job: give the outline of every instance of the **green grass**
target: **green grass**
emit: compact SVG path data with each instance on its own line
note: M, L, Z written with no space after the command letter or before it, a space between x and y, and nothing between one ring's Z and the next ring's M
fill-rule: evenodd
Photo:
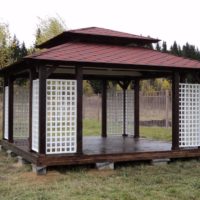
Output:
M0 199L3 200L47 200L61 200L65 199L76 200L78 199L83 200L139 200L174 200L178 199L185 200L191 199L196 200L200 198L200 162L194 160L185 162L175 162L168 165L159 166L143 165L129 165L125 167L119 167L113 171L99 171L89 168L74 168L70 170L63 168L53 169L49 170L46 176L37 176L31 172L30 165L26 166L20 167L15 163L14 158L7 158L4 152L0 152Z
M155 127L140 127L140 136L143 137L151 139L162 140L171 141L172 139L171 128L167 128Z
M140 133L141 137L144 137L150 139L162 140L171 141L171 128L152 127L151 127L140 127ZM101 134L101 124L97 120L85 119L83 122L84 131L84 136L100 136Z
M83 122L83 130L84 136L100 136L101 134L101 123L96 120L88 119L84 119Z

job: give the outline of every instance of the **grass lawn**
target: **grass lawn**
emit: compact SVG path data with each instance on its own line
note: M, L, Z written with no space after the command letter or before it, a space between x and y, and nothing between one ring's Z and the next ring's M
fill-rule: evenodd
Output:
M200 162L196 161L175 162L167 165L156 166L152 166L148 164L136 165L129 165L125 167L119 167L113 171L98 171L94 169L83 167L69 169L61 168L49 170L46 176L37 176L32 173L29 165L21 167L17 165L13 158L7 158L4 152L0 152L0 199L5 200L56 200L61 200L65 199L76 200L114 200L167 200L186 200L191 199L196 200L200 198Z
M140 127L140 136L143 137L151 139L162 140L171 141L171 128L152 127ZM83 123L84 131L84 135L87 136L93 135L94 136L98 135L98 137L101 133L101 124L97 120L85 119Z
M98 171L92 168L86 167L67 168L61 167L48 169L48 172L46 176L38 176L31 172L31 167L28 165L21 167L16 163L15 158L8 158L3 150L0 154L0 200L9 200L13 199L18 200L52 200L61 200L66 199L75 200L79 199L82 200L133 200L161 200L174 200L179 199L183 200L194 199L200 199L200 162L194 160L185 162L174 162L168 165L158 166L152 166L148 164L130 164L123 166L119 166L113 171ZM143 137L158 139L170 140L170 130L155 127L149 128L142 127L140 130L142 138ZM100 123L94 120L84 120L84 131L85 135L100 135Z

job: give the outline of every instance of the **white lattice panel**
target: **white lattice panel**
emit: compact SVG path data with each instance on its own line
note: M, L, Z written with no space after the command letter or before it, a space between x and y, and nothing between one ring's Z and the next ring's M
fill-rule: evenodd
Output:
M5 108L4 113L4 138L7 139L8 139L8 125L9 127L8 120L8 109L9 101L8 103L9 98L8 100L9 87L7 86L6 85L4 92L5 92L4 95L4 103L5 101L4 107L5 105L4 110Z
M46 153L49 154L72 153L76 152L76 124L77 109L76 80L62 80L48 79L46 83L46 92L47 96L46 103Z
M134 90L127 90L126 93L126 134L130 135L134 135Z
M25 139L28 138L29 132L29 90L28 85L24 86L20 86L16 85L14 88L14 100L13 107L14 105L13 113L14 111L13 128L13 135L14 139L21 138Z
M39 79L35 80L33 80L32 93L32 150L39 152Z
M179 146L182 147L195 147L200 146L200 84L182 84L182 82L179 86L179 94L180 92L179 101Z
M117 91L114 89L108 89L107 92L107 134L110 135L122 135L123 133L123 92L121 91Z

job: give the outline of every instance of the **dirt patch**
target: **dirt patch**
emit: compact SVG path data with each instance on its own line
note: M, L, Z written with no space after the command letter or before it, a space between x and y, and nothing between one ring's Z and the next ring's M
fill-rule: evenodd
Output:
M20 178L28 182L36 183L41 184L49 184L53 182L58 180L58 179L62 177L62 176L59 172L55 171L50 171L49 173L48 171L46 175L36 175L35 173L31 172L25 172L21 174Z

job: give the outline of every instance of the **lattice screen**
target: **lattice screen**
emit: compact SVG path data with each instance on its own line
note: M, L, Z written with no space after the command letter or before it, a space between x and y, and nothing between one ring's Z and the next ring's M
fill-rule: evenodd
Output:
M179 98L179 110L180 108L179 114L179 146L182 147L195 147L200 146L200 84L185 84L181 83L179 86L180 97Z
M29 90L28 85L26 86L21 86L15 85L14 90L14 108L13 113L14 111L14 116L13 123L14 121L13 128L13 135L14 139L28 138L29 132Z
M37 153L39 150L39 79L35 80L33 80L32 97L32 150L36 151Z
M76 80L62 80L48 79L46 83L47 83L46 88L47 93L46 110L46 153L49 154L72 153L76 152L76 117L77 113L76 84Z
M5 105L4 110L5 108L4 113L4 138L7 139L8 139L8 125L9 127L8 120L8 108L9 104L8 106L9 101L8 103L9 98L8 100L9 87L7 86L6 86L4 92L5 92L4 95L4 99L5 103L4 107Z
M123 133L123 103L124 105L123 98L123 91L115 91L117 90L113 88L107 90L107 134L114 135L122 135ZM132 90L127 90L126 93L126 134L134 134L134 91Z
M134 90L127 90L126 93L126 134L130 135L134 135Z

